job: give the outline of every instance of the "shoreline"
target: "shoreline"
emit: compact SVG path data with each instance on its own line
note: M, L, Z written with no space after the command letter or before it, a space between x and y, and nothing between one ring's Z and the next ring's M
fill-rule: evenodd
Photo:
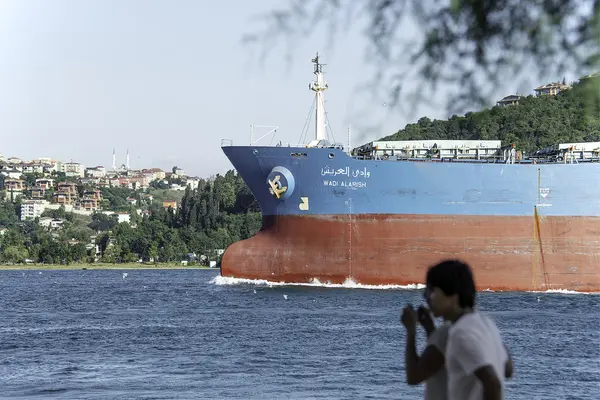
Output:
M106 264L102 263L92 264L74 263L69 265L45 264L32 264L10 265L0 265L0 271L21 270L105 270L125 270L129 269L144 270L172 270L193 269L220 270L220 268L212 268L205 266L190 266L175 264L141 264L135 263L113 264Z

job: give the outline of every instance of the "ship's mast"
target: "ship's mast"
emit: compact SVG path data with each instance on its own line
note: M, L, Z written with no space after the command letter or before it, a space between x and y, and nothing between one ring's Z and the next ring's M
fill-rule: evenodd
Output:
M315 138L316 140L327 139L325 127L325 113L323 92L328 88L328 84L325 82L322 70L323 65L319 61L319 56L317 52L316 57L311 60L314 64L314 73L316 76L316 80L310 83L309 89L315 92L315 111L316 115Z

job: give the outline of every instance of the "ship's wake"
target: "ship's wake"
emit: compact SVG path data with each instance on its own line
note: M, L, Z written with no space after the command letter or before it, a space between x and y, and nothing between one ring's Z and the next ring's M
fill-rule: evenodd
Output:
M333 288L354 289L393 290L415 290L424 289L426 285L420 284L398 285L368 285L357 283L349 278L342 284L337 284L326 282L322 282L314 277L311 282L301 283L275 282L262 279L250 279L229 277L225 277L218 275L209 281L209 283L222 286L249 285L271 287L300 286L311 287ZM581 292L563 289L550 289L552 290L534 291L524 291L527 293L552 294L568 294L579 295L583 294L592 295L600 295L600 292ZM504 292L486 289L482 292Z
M600 295L600 292L587 292L577 291L562 289L550 289L548 290L534 290L516 291L519 292L524 293L547 294L553 294L586 295ZM484 292L497 293L511 292L513 291L497 290L492 290L488 288L480 291Z
M531 291L527 291L527 293L535 293L554 294L565 294L586 295L600 295L600 292L582 292L563 289L548 289L550 290Z
M301 283L275 282L259 279L249 279L241 278L225 277L218 275L208 282L217 285L251 285L271 287L288 286L303 286L312 287L335 288L353 289L398 290L413 290L424 289L426 285L420 284L398 285L366 285L354 282L353 280L349 278L342 284L337 284L326 282L322 282L314 277L311 282Z

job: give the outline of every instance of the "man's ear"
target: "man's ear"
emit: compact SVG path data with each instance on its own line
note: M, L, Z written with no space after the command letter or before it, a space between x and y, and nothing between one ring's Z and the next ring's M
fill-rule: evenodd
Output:
M458 293L456 293L448 297L451 299L454 308L460 308L460 304L459 297Z

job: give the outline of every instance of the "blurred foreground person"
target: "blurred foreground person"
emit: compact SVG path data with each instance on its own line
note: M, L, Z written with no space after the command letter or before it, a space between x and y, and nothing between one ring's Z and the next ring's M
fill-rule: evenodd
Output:
M436 329L432 318L423 306L416 313L410 304L403 311L402 320L407 332L405 363L407 383L413 385L426 381L425 399L475 400L482 399L504 399L504 379L512 377L513 373L512 360L495 323L488 317L475 310L476 291L472 271L468 265L458 260L447 260L432 267L428 270L426 281L425 298L435 317L443 317L444 323ZM428 337L427 346L420 357L416 352L416 329L417 321L425 328Z
M476 310L475 305L476 292L474 279L470 266L458 260L446 260L430 268L426 278L426 295L431 308L436 316L440 316L452 324L449 329L445 355L445 363L448 379L448 399L455 400L504 399L504 380L513 376L512 360L507 348L502 342L501 335L494 321Z

